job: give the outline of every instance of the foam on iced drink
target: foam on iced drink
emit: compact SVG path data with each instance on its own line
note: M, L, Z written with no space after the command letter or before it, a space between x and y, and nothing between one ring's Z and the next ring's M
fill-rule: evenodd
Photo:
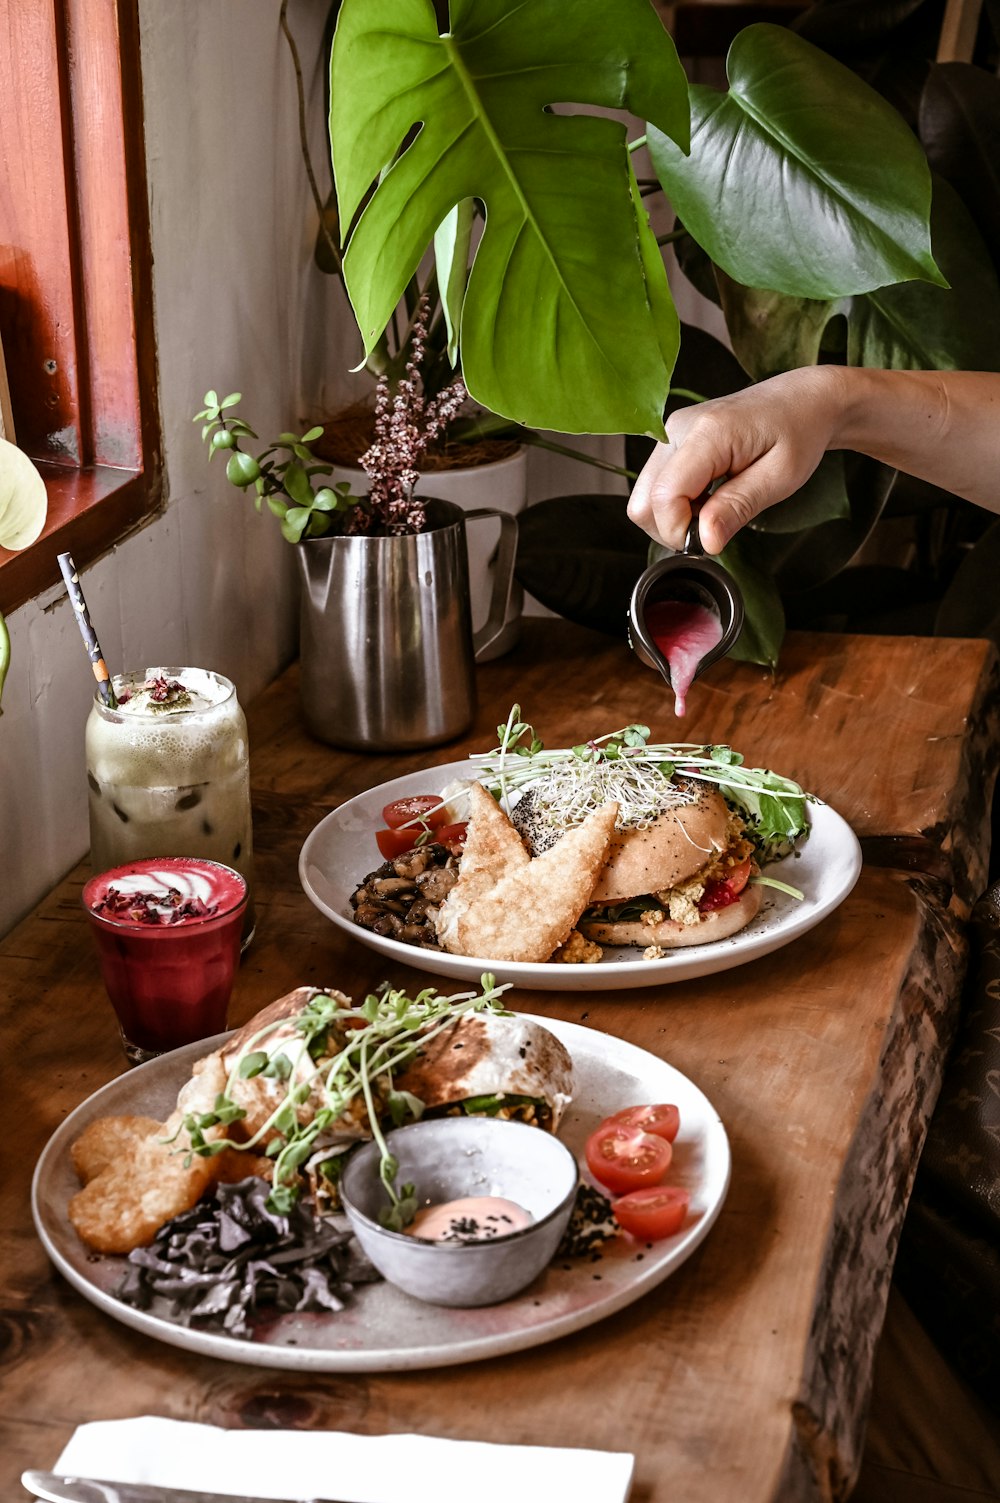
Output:
M230 684L205 670L185 669L180 677L169 669L151 668L144 675L116 676L113 682L119 705L88 726L88 770L99 783L123 784L154 789L198 784L235 770L247 759L243 732L244 718ZM160 702L154 699L151 683L181 684L183 692Z
M205 669L153 667L142 673L119 675L112 681L120 704L113 710L95 701L86 728L92 865L95 872L152 856L200 856L237 868L252 888L253 874L247 724L231 682ZM247 933L252 932L253 901L247 909Z

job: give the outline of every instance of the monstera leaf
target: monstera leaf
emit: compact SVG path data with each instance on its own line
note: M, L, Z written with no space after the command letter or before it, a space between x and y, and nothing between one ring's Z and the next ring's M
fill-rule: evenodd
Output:
M996 266L1000 270L1000 78L975 65L957 62L930 66L919 107L919 134L932 168L952 184L973 217Z
M650 540L627 518L624 498L594 494L545 499L527 508L519 519L516 577L520 585L548 608L574 622L614 636L626 636L630 595L646 563Z
M934 253L952 285L947 289L917 282L882 288L852 300L848 313L848 363L880 368L1000 370L1000 287L989 252L961 199L945 180L935 177L932 221Z
M439 35L431 0L343 0L332 51L330 134L341 224L350 228L343 273L367 353L374 347L439 227L465 199L482 203L486 219L461 306L459 345L463 375L471 395L484 407L526 425L571 433L662 433L662 415L680 331L660 255L631 173L624 124L584 108L622 109L651 121L684 153L689 137L687 82L672 42L647 0L530 0L452 0L449 32ZM453 265L449 275L449 317L455 317Z
M945 285L931 253L928 221L931 193L930 173L919 145L900 116L851 71L784 28L758 23L737 34L727 58L728 94L700 85L691 88L692 142L686 158L652 121L647 135L654 169L683 223L716 264L738 283L813 299L830 299L916 278Z

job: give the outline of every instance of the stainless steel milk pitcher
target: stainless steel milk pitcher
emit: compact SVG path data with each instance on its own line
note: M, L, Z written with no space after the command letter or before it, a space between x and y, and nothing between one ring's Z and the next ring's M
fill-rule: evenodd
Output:
M336 537L306 540L295 547L303 578L300 617L301 697L305 721L312 735L333 745L361 751L413 750L451 740L470 727L475 708L474 656L488 648L503 628L513 576L517 535L516 518L488 507L466 511L448 501L427 501L428 529L418 534L393 537ZM488 517L499 519L501 530L488 619L476 635L472 635L465 523Z

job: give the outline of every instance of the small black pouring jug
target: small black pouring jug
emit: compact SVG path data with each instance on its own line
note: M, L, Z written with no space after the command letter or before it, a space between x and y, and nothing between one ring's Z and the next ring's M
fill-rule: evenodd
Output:
M630 602L628 631L629 643L642 663L659 671L672 688L669 664L646 627L646 612L652 604L666 600L690 601L701 605L719 616L723 634L718 644L708 651L696 667L695 678L727 652L741 632L745 613L742 595L733 577L713 559L706 556L700 540L698 516L701 504L708 497L707 491L692 505L692 518L682 551L654 563L645 570L635 585Z

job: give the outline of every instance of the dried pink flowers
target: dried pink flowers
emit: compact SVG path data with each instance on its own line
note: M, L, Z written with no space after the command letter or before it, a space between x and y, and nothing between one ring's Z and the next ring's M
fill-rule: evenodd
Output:
M394 396L390 396L389 379L380 377L375 397L375 440L359 460L371 483L366 505L353 508L345 530L403 535L421 532L426 524L426 509L423 500L413 494L419 473L419 461L429 444L440 435L457 414L468 396L462 379L458 379L429 401L423 390L421 371L425 352L430 303L425 295L420 300L413 323L409 361Z

